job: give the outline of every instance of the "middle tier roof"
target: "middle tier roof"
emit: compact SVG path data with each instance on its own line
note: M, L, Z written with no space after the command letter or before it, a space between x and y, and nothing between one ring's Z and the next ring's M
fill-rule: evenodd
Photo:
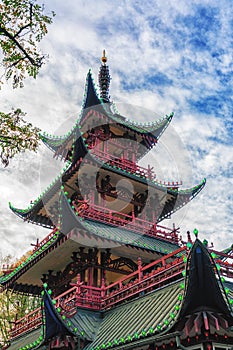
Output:
M73 211L79 214L85 221L87 210L81 210L85 201L89 209L96 211L96 216L90 219L99 222L99 216L97 212L102 206L106 212L105 218L109 219L108 215L116 215L118 220L117 212L125 217L126 221L143 220L156 224L166 218L186 204L199 193L205 184L205 179L198 185L185 190L179 190L178 185L174 183L163 185L154 178L144 172L133 162L125 163L123 159L105 160L103 156L89 150L84 138L79 130L77 130L72 157L72 162L67 163L67 169L62 172L49 187L46 191L41 194L27 209L18 209L10 204L10 208L20 217L28 221L45 227L52 228L58 225L59 219L56 212L59 212L59 202L61 194L65 193L71 206ZM112 186L107 190L104 185ZM114 226L114 220L108 222ZM108 180L111 179L111 184Z

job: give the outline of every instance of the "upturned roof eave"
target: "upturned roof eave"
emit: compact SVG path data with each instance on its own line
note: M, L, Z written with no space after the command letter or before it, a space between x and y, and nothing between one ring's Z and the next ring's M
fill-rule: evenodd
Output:
M81 113L79 118L73 127L66 135L60 136L54 136L46 134L39 134L42 141L48 148L54 152L59 153L59 149L64 147L64 146L72 136L79 127L82 122L84 115L84 111L91 108L97 106L98 110L100 108L103 113L106 114L112 123L121 123L125 127L132 130L134 132L140 133L152 137L157 141L164 131L170 122L174 114L172 113L163 117L155 122L147 123L137 123L122 116L112 112L110 106L113 103L104 103L99 97L96 89L94 85L94 81L91 75L90 70L87 75L85 91L84 96ZM162 128L162 129L157 136L157 131Z
M91 160L97 163L99 167L107 168L105 169L116 172L120 174L148 184L153 187L159 189L164 190L174 195L174 197L178 198L181 204L176 206L171 210L167 211L161 213L160 217L158 218L158 222L163 220L178 210L190 201L202 190L206 183L206 179L202 180L200 184L191 188L183 190L172 189L171 187L162 185L160 183L146 179L142 179L142 178L134 174L129 174L120 169L121 168L117 169L105 163L99 159L95 156L90 154L85 144L80 132L79 136L81 137L80 141L81 152L88 152ZM68 167L68 169L64 170L48 188L43 194L39 196L35 203L30 205L27 209L21 209L14 207L10 202L9 205L10 209L17 215L23 219L30 221L30 217L43 207L46 202L58 191L60 190L63 182L63 178L68 178L76 172L78 168L74 167L76 165L71 163ZM73 157L78 159L78 154ZM186 198L186 202L182 200Z
M160 222L168 217L180 209L193 199L205 186L206 180L204 179L201 183L194 187L184 190L172 190L170 187L161 185L158 183L150 182L150 185L158 189L165 189L169 193L173 194L178 197L181 203L180 205L176 206L170 210L163 212L158 219L157 222ZM14 213L21 218L29 221L33 223L40 224L37 222L29 220L34 214L42 208L47 201L47 197L51 198L55 193L55 192L60 190L61 186L61 182L59 178L59 180L50 186L43 196L40 196L38 201L33 205L26 209L20 209L15 207L9 202L9 206L13 213ZM106 166L106 163L101 165L109 170L113 170L125 175L124 171L116 170ZM70 175L70 174L65 172L63 176ZM138 177L132 176L134 180L139 178ZM127 175L128 177L132 177L128 174ZM45 227L49 227L46 224ZM143 179L140 180L143 182ZM73 170L72 173L73 175Z
M160 121L153 123L149 127L147 124L137 125L131 121L129 121L126 123L121 122L123 126L135 132L152 137L157 141L162 135L165 130L168 126L172 119L173 113L169 115L164 116ZM74 126L66 135L60 136L55 136L43 134L40 134L40 138L47 147L54 152L58 152L59 149L64 147L64 146L72 137L77 129L79 129L79 125L80 119ZM108 114L108 116L112 119L112 123L120 123L120 119L114 118L114 115ZM161 129L162 128L158 135L156 134L157 130Z
M206 183L206 179L204 178L200 183L192 188L181 190L177 191L177 199L172 210L167 210L169 211L164 210L164 212L162 212L157 222L161 222L163 220L167 218L170 218L171 215L183 207L187 204L198 195L203 188L204 188ZM170 190L171 189L168 189L168 193Z
M84 220L75 215L65 195L63 193L61 200L63 209L66 214L62 218L60 224L60 231L55 231L47 242L28 257L27 261L23 263L8 275L0 277L0 285L4 285L11 280L14 282L32 266L50 252L50 248L55 246L66 236L65 240L69 239L69 233L73 230L77 228L92 235L98 239L99 238L107 242L111 242L118 245L126 245L138 249L142 249L145 251L162 254L166 254L168 250L172 251L179 246L174 242L169 242L164 239L155 237L151 237L134 232L125 228L120 228L121 232L121 238L119 235L116 237L115 227L111 227L113 228L112 236L110 237L105 232L106 228L111 228L108 224L98 223L99 228L89 220ZM132 238L129 240L128 235ZM163 250L160 249L162 245Z
M214 260L206 246L197 238L194 243L190 251L187 261L185 288L185 301L180 311L179 317L182 318L195 312L195 310L202 309L204 306L206 310L214 310L221 314L231 318L233 323L232 308L227 295Z

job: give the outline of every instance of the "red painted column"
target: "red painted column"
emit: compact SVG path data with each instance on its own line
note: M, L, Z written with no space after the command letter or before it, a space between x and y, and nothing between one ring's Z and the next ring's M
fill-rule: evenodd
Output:
M138 277L140 282L143 276L143 272L141 271L142 267L142 262L140 256L138 259Z

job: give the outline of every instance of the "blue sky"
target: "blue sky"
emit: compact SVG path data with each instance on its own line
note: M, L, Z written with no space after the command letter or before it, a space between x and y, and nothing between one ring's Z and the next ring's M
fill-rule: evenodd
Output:
M153 161L161 166L164 177L173 175L170 168L169 152L176 164L179 155L167 150L167 146L175 133L188 151L190 165L178 165L178 175L184 180L184 188L199 183L205 176L207 180L206 187L195 200L166 223L171 226L174 221L181 229L181 234L185 237L187 230L199 229L201 239L206 239L214 242L216 248L221 249L232 244L233 188L232 90L233 70L233 3L229 1L202 0L190 1L102 1L52 1L44 0L46 11L53 9L57 14L47 36L40 45L41 50L49 54L49 59L42 69L36 81L27 79L24 89L13 91L8 83L1 90L1 110L7 111L12 107L20 107L26 112L28 120L47 132L56 134L69 129L76 119L80 110L87 71L91 67L96 83L102 49L106 49L112 78L110 91L111 97L121 112L121 104L128 103L151 110L151 120L174 111L175 116L153 155L144 161ZM8 169L0 169L1 187L1 218L2 256L8 252L14 255L18 255L30 247L30 243L42 237L49 232L34 225L23 223L7 209L9 200L17 207L23 208L48 185L59 168L57 164L51 165L49 152L42 146L37 156L31 153L25 153L12 162ZM134 117L139 121L145 121L144 115Z

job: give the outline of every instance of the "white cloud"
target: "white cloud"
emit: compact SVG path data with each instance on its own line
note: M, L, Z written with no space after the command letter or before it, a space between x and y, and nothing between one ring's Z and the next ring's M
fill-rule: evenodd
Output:
M1 92L1 109L6 111L12 107L20 107L28 113L27 119L49 133L67 132L80 112L86 74L89 68L93 68L94 76L97 77L102 49L107 49L112 78L110 94L113 100L141 106L152 110L151 121L155 114L168 114L172 111L177 112L171 125L189 150L192 170L192 179L185 179L188 187L207 176L207 184L202 193L189 204L190 210L183 209L168 222L179 220L183 236L187 229L199 228L202 237L217 241L216 246L221 248L231 243L232 191L232 141L231 130L226 129L226 120L232 129L232 4L226 0L220 3L216 0L174 1L143 2L137 1L119 1L115 3L103 0L97 2L69 1L63 2L57 0L52 2L45 1L45 7L54 9L57 15L47 37L41 44L42 49L50 55L50 61L45 65L36 81L26 80L24 89L15 91L6 85ZM43 170L39 165L40 156L26 153L13 162L9 168L0 171L1 181L1 232L4 243L2 247L4 253L8 250L20 255L38 235L42 237L45 231L35 226L23 223L6 209L8 200L20 207L26 207L30 200L36 197L41 192L40 177L48 183L52 180L53 174L46 175L47 162L43 162ZM154 156L160 160L164 153L162 146ZM165 83L165 76L170 82ZM212 102L207 99L214 98Z

